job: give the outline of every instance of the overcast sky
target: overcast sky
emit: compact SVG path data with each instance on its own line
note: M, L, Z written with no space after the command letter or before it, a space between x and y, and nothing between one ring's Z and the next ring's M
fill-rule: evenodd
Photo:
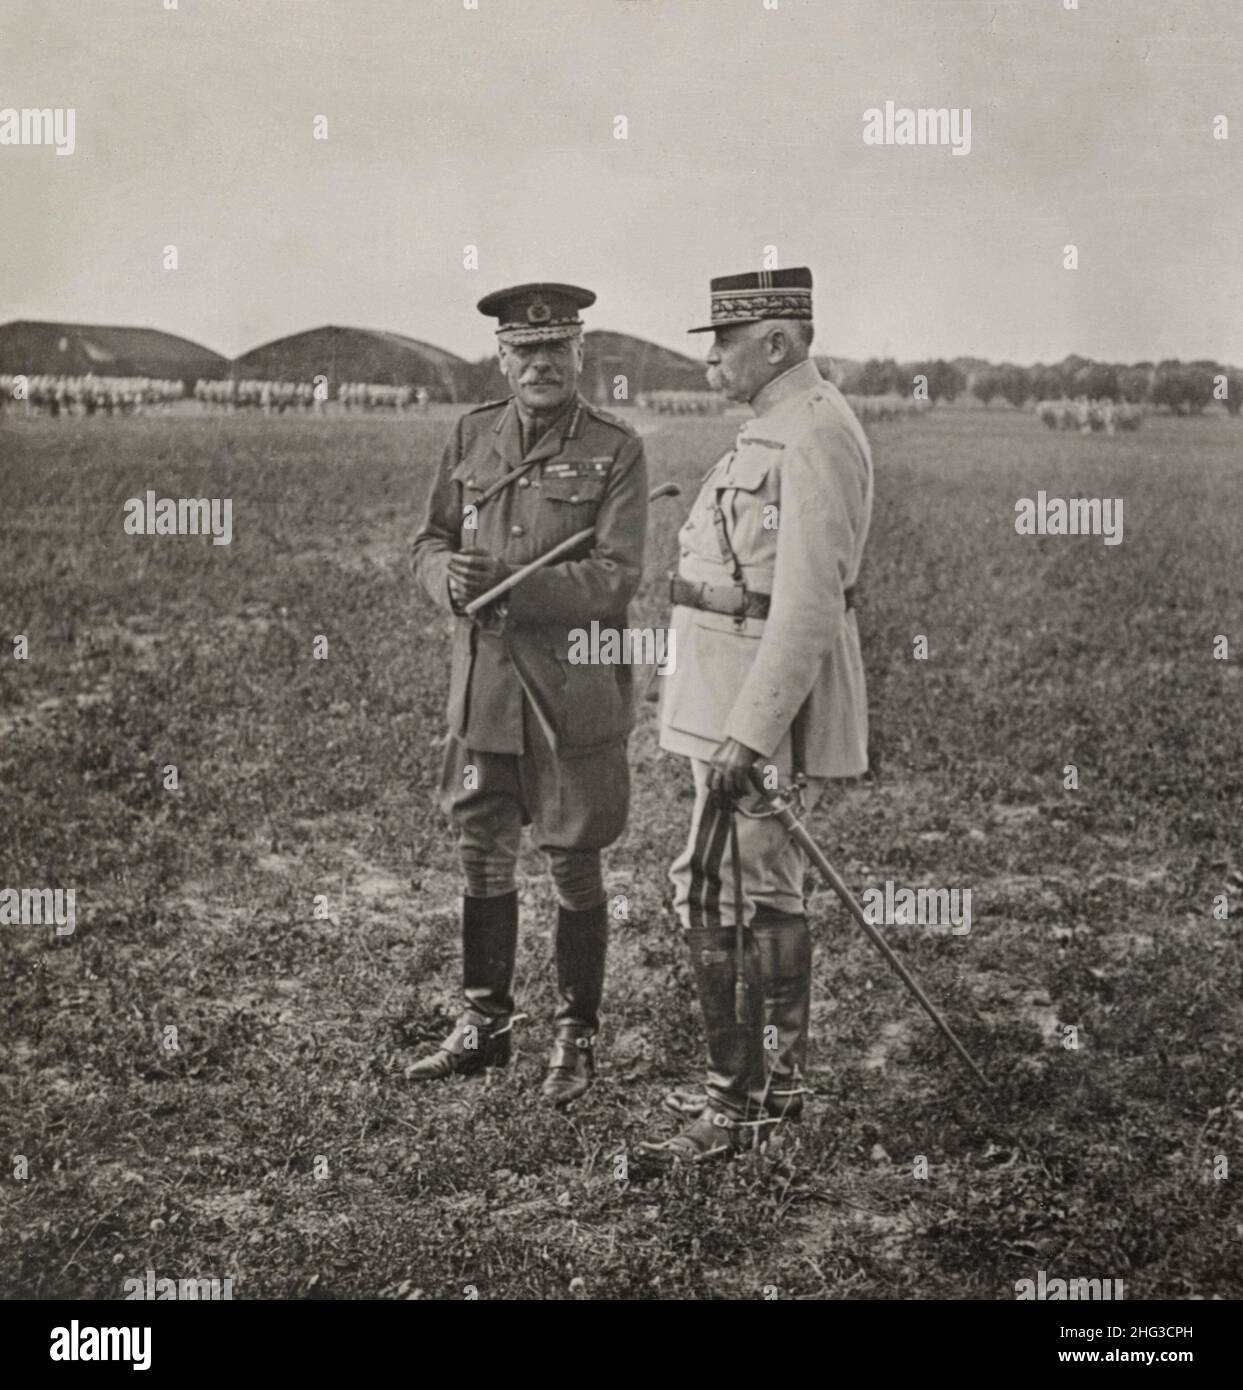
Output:
M137 0L0 0L0 107L74 107L76 152L0 146L0 316L160 326L232 356L284 334L327 323L394 329L476 358L495 341L474 303L490 289L535 278L578 282L599 293L587 326L631 332L700 356L709 276L758 268L764 246L776 245L780 266L810 264L816 276L817 351L847 356L973 355L1026 362L1077 353L1119 360L1209 357L1243 363L1243 0L1080 0L1077 12L1057 0L776 0L572 0L348 0ZM885 104L971 108L971 152L864 144L864 110ZM1064 244L1078 245L1080 269L1063 269ZM1216 115L1230 117L1229 140L1212 139ZM161 268L167 243L178 246L179 270ZM465 245L478 246L479 269L463 269ZM317 115L327 116L328 140L312 138ZM629 139L614 139L616 116L626 116Z

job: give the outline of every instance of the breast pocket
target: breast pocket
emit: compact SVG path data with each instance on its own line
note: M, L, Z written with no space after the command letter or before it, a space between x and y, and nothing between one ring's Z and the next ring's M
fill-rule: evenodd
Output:
M558 543L576 532L592 525L598 512L605 489L605 480L601 478L545 478L541 485L541 529L546 528L551 543Z
M764 453L754 453L746 452L738 455L732 460L719 485L724 489L753 494L763 491L772 466L772 460Z
M454 468L450 477L458 486L461 510L460 521L460 539L464 548L473 548L482 544L480 532L483 528L485 514L498 506L499 498L494 499L485 506L481 503L484 493L502 476L500 472L488 469L468 456Z
M769 563L775 554L778 521L779 471L768 452L742 453L734 459L720 483L720 505L724 513L731 543L743 568Z

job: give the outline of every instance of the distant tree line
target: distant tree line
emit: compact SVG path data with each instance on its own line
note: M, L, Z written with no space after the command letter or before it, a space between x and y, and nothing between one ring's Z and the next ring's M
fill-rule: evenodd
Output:
M1176 359L1132 364L1110 364L1072 355L1056 364L1025 367L1007 363L995 365L973 359L943 360L903 363L890 359L827 363L837 385L849 395L908 395L934 402L950 402L966 394L989 406L996 400L1020 408L1031 402L1084 398L1163 408L1180 415L1195 415L1217 401L1236 417L1243 406L1243 373L1236 368L1206 360L1184 363Z
M943 360L899 364L893 359L872 359L862 363L847 363L829 367L837 386L848 395L871 396L891 395L922 398L932 401L953 401L967 389L968 375L959 365Z

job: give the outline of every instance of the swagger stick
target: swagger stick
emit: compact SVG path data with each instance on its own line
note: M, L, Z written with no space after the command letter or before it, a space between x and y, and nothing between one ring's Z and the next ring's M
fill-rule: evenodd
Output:
M500 597L532 574L553 563L594 535L594 527L585 527L543 554L514 572L498 584L464 606L463 613L472 617L484 607ZM679 496L681 491L677 483L667 482L650 491L648 498L649 503L664 497Z

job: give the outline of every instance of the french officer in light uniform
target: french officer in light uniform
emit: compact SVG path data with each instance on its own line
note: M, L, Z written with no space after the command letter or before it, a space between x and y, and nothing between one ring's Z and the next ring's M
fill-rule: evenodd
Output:
M441 804L456 822L465 886L462 921L464 1007L448 1039L406 1073L416 1080L436 1080L509 1062L518 913L515 872L522 826L531 823L535 843L546 852L559 900L554 949L560 1001L543 1093L556 1106L571 1102L591 1085L605 967L608 919L600 852L621 834L627 818L629 789L626 744L633 717L631 668L570 662L571 632L593 623L622 630L642 573L647 521L647 469L642 441L629 427L586 402L577 392L583 361L581 309L595 302L594 293L569 285L537 283L497 292L479 301L480 312L498 319L499 361L513 395L462 415L446 447L414 546L415 570L432 601L455 617ZM565 558L531 575L472 619L463 608L519 568L588 526L595 532Z
M811 809L830 779L860 776L867 768L866 689L853 596L870 524L873 488L871 456L863 430L841 393L821 376L809 354L813 331L811 271L794 268L712 279L710 325L690 331L715 333L707 359L709 384L754 410L730 450L709 472L680 536L680 559L671 594L678 663L664 683L660 746L689 760L696 793L689 838L671 870L677 914L685 931L705 1025L708 1068L705 1096L675 1092L666 1103L693 1118L683 1133L652 1148L693 1161L736 1153L770 1134L775 1123L800 1113L810 1006L811 942L803 894L804 860L749 779L757 765Z

